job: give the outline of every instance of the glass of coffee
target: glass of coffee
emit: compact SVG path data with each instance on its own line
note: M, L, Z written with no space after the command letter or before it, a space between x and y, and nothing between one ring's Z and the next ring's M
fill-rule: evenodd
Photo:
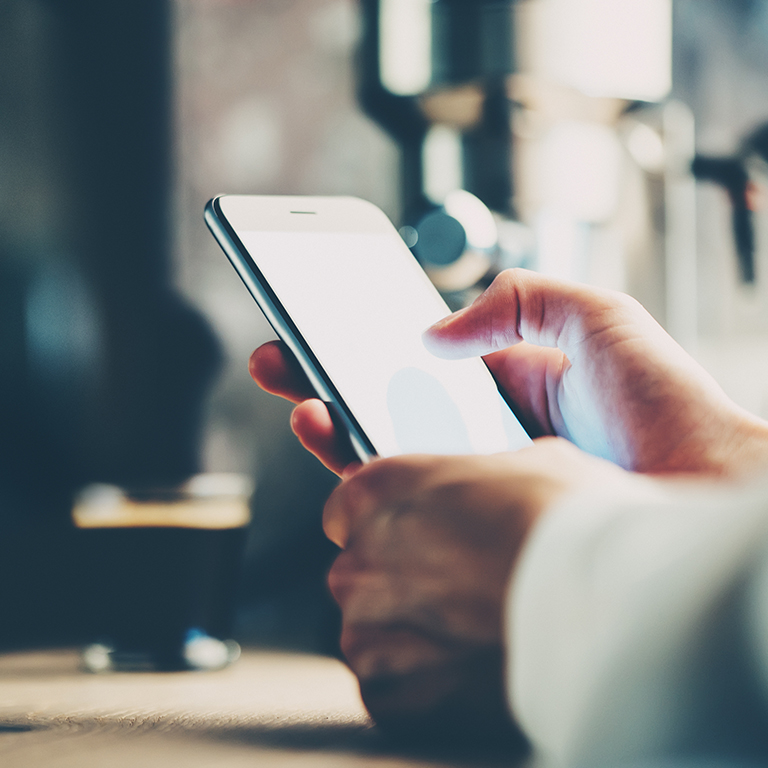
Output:
M174 488L123 489L103 484L87 486L76 498L72 515L75 526L80 529L89 557L89 573L86 582L96 614L93 621L98 628L94 641L83 650L83 663L90 671L216 669L226 666L239 656L240 648L231 637L239 575L250 512L251 479L234 474L201 474Z

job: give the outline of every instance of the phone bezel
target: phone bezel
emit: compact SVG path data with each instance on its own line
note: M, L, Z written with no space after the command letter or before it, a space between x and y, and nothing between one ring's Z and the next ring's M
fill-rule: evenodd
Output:
M204 216L208 227L273 329L294 355L317 395L329 408L332 419L340 421L349 437L352 448L360 460L365 463L378 455L374 446L341 396L330 378L257 266L221 207L221 201L230 195L218 195L206 204Z

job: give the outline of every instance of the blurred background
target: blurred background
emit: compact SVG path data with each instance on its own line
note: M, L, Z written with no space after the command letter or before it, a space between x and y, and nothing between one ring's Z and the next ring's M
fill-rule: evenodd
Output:
M94 481L128 487L169 486L200 472L237 472L256 481L234 632L240 642L334 652L337 619L322 580L334 551L320 533L320 510L336 479L302 451L287 427L290 407L258 391L246 372L248 355L273 334L203 225L202 206L216 193L358 195L384 208L453 307L469 302L504 267L521 266L631 292L749 410L768 418L768 128L768 6L758 0L142 0L123 4L78 0L0 0L0 585L0 646L84 641L91 636L99 607L92 586L99 573L70 517L74 493Z

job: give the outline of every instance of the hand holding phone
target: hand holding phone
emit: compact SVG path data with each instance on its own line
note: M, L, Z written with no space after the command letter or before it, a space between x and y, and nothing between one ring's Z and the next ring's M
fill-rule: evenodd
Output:
M320 401L292 354L281 340L273 340L262 343L251 355L249 361L249 371L253 379L262 390L295 404L290 417L290 427L304 448L313 455L327 468L342 478L359 468L360 460L354 451L345 430L338 429L326 405Z
M206 208L206 222L278 335L297 359L318 397L325 402L340 427L347 433L357 456L364 462L373 456L390 456L407 453L470 454L513 450L531 442L499 392L491 375L481 360L442 360L427 352L420 335L450 311L385 215L369 202L351 198L322 198L225 196L213 199Z

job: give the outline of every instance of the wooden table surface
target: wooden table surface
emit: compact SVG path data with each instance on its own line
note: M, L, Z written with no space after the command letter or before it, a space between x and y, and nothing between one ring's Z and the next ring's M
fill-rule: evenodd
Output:
M0 656L0 767L5 768L166 768L170 766L232 768L259 766L286 768L364 767L407 768L414 766L487 766L516 765L516 761L472 754L461 759L424 750L409 753L392 747L370 722L360 700L354 676L340 662L325 657L249 650L231 667L220 672L90 674L81 670L76 650L14 652Z

